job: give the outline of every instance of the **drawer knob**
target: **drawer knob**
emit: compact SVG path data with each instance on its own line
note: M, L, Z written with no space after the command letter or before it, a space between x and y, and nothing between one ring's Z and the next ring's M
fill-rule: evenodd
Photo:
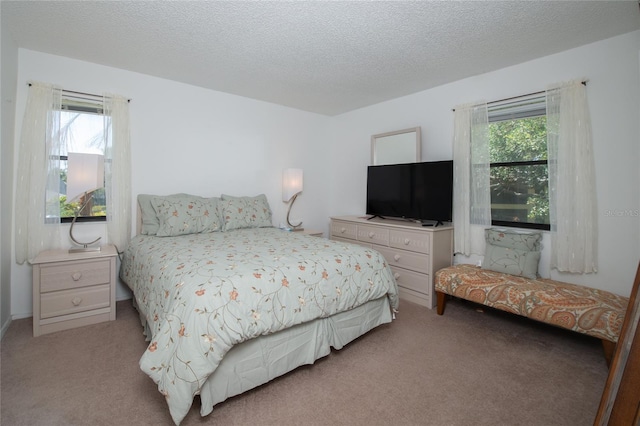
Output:
M345 233L346 232L346 228L342 227L340 230L341 233Z
M397 254L395 256L394 254L394 259L395 261L399 261L401 256Z
M375 234L374 232L369 232L368 236L370 237L368 238L372 238L376 235Z
M75 281L79 281L81 279L82 275L82 273L80 272L74 272L72 275L72 279Z
M405 245L409 245L410 244L410 240L409 238L405 238L404 243Z
M394 273L394 277L397 281L400 277L400 274L398 273Z
M79 297L74 297L71 302L75 306L79 306L82 302L83 299Z

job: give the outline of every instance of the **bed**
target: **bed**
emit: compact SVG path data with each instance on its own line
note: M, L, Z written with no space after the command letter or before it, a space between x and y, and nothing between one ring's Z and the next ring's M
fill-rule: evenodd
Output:
M138 199L140 218L139 234L133 238L123 255L120 277L132 289L144 332L149 344L140 361L141 369L152 378L166 399L174 423L179 424L187 414L196 395L200 396L202 416L210 414L216 404L329 354L332 347L338 349L377 326L391 322L398 305L397 287L390 268L378 252L359 246L281 230L271 226L271 213L265 196L205 198L181 194L170 196L140 195Z

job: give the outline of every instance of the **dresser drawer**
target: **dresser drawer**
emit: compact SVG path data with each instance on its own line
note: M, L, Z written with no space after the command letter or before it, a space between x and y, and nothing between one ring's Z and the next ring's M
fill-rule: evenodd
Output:
M343 222L337 221L332 221L331 226L331 236L346 239L357 240L357 225L352 223Z
M41 265L40 270L40 289L42 293L66 289L70 289L83 287L100 284L108 284L111 280L111 275L110 260L107 258L95 260L76 262L69 262L57 264L45 265Z
M376 250L383 254L388 263L392 266L397 266L413 270L419 272L429 274L430 272L429 268L430 264L430 260L428 255L385 247L376 247Z
M389 230L381 227L361 225L358 225L358 234L357 236L359 241L388 246L389 242Z
M422 274L412 271L391 266L396 281L399 286L407 288L426 295L430 295L430 275Z
M102 308L110 306L110 284L104 284L85 288L59 291L46 293L41 295L40 310L40 316L42 319Z
M416 252L429 254L430 240L430 234L425 232L411 232L399 230L390 230L389 245L392 247L399 248Z

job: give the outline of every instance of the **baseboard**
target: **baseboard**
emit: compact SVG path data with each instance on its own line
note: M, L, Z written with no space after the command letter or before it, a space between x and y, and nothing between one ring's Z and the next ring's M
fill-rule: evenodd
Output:
M5 333L8 329L12 321L11 317L9 317L2 326L2 327L0 330L0 339L1 341L5 334Z

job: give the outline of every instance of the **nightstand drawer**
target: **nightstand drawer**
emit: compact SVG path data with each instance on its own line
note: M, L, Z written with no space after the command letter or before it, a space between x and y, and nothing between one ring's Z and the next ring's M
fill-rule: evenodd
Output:
M110 259L104 259L74 262L69 262L61 264L42 265L40 269L40 284L42 293L66 289L71 289L90 286L100 284L107 284L111 281L110 266Z
M102 308L110 306L110 284L104 284L80 289L64 290L41 295L41 309L40 316L42 319Z

